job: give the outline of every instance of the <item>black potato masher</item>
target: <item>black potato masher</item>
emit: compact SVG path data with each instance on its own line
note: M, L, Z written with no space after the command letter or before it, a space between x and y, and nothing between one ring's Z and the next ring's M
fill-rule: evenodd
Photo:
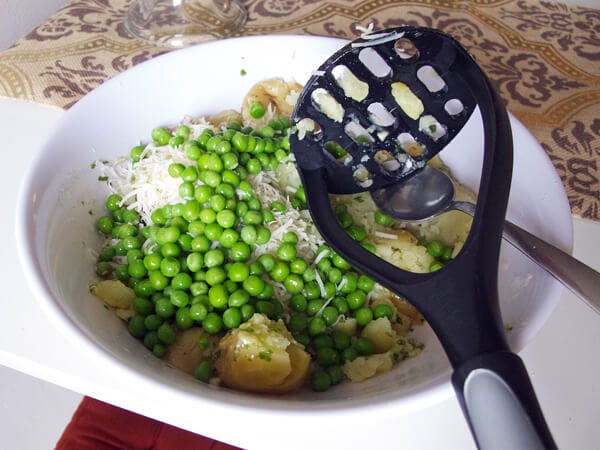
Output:
M512 172L512 135L507 112L483 71L458 42L440 31L417 27L399 27L368 34L350 43L331 56L310 78L299 97L292 119L297 129L289 138L303 184L311 216L325 240L355 267L392 291L406 298L419 309L439 338L454 370L452 383L478 447L488 449L529 449L556 448L542 413L524 364L508 347L499 310L497 279L502 227L507 205ZM378 189L403 180L422 168L430 158L439 153L462 128L477 107L481 115L484 139L484 155L476 210L469 235L460 253L440 270L425 274L404 271L383 260L352 239L340 225L329 201L329 194L349 194Z

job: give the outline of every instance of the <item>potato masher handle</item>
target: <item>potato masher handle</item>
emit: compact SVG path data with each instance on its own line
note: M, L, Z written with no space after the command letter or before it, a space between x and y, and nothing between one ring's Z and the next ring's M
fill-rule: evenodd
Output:
M544 450L557 448L546 423L525 367L520 357L509 351L500 351L476 356L460 366L453 375L452 381L460 403L478 447L483 450Z

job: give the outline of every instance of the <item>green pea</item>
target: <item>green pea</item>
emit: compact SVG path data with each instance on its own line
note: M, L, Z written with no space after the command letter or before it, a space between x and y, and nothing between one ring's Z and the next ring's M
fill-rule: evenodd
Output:
M311 281L306 283L305 284L305 288L304 286L303 294L308 300L320 298L321 292L319 285L316 281Z
M373 309L373 316L375 319L383 317L386 317L391 320L393 318L394 314L394 309L390 305L382 303L376 305Z
M208 309L207 308L204 304L200 303L195 303L197 304L192 304L189 309L189 313L191 318L195 321L203 321L206 317L208 313Z
M256 244L261 245L265 244L269 241L271 237L271 233L269 229L264 227L259 227L257 230L257 235Z
M250 294L246 291L242 289L237 289L229 295L228 302L229 307L241 307L246 304L250 301Z
M174 289L171 293L170 298L171 303L176 307L179 308L186 306L189 302L189 296L186 291Z
M223 326L223 321L220 315L210 311L202 322L202 326L204 330L209 334L214 334L218 333L222 330Z
M98 219L97 224L97 228L99 232L105 235L110 235L112 231L114 223L113 222L112 218L108 216L103 216Z
M263 221L263 216L261 212L257 211L250 210L244 214L243 219L244 224L249 225L257 225L262 223Z
M158 328L157 333L158 337L161 342L168 345L174 342L176 337L176 333L172 326L166 322L165 322Z
M152 223L155 225L163 225L166 223L167 219L165 211L163 208L157 208L152 212L151 217Z
M308 329L308 333L312 336L313 336L324 333L326 330L327 326L323 318L319 317L313 317L309 322Z
M308 325L308 321L305 315L298 314L291 315L287 325L288 330L294 333L300 332L306 329Z
M132 161L137 162L141 160L141 157L145 149L145 145L138 145L133 147L130 151L130 157Z
M333 346L338 350L342 351L350 347L351 343L351 336L346 333L339 330L332 330L331 337L333 342Z
M374 219L376 223L382 225L387 226L392 224L393 222L393 218L385 214L380 210L376 210L374 214Z
M188 329L192 327L194 323L194 319L192 317L190 313L190 308L186 307L182 307L177 310L175 317L176 322L177 326L181 329Z
M342 352L342 358L344 362L352 361L358 357L359 355L357 350L353 347L347 347L349 348L345 348Z
M163 274L161 270L152 270L148 272L148 279L151 285L155 291L160 291L167 287L169 283L169 278Z
M340 269L334 267L334 268L330 269L327 275L330 282L335 284L339 284L342 280L342 273Z
M342 278L341 282L340 291L343 294L348 294L355 291L358 287L358 277L352 273L345 273Z
M434 272L443 268L443 263L442 263L438 261L434 261L430 264L429 268L429 272Z
M314 298L316 299L309 300L307 304L307 308L306 310L307 314L311 315L312 316L316 315L321 309L324 305L324 300L320 298Z
M246 261L250 258L251 250L247 243L241 242L237 242L231 246L230 251L230 256L233 261L238 261L242 262Z
M222 248L231 248L238 242L239 238L239 233L232 228L228 228L224 230L219 238L219 242Z
M328 326L330 326L334 324L337 320L339 316L339 313L337 309L333 306L328 306L323 309L321 316L325 321Z
M205 252L209 250L211 245L211 241L204 235L198 235L191 240L190 245L190 250L196 252ZM204 233L205 228L203 224L202 229L202 233Z
M168 143L171 147L175 147L176 148L181 146L182 143L183 145L184 139L182 136L173 136L169 139Z
M265 284L262 279L255 275L249 275L243 282L243 287L250 295L255 296L259 294L263 291Z
M202 382L208 383L213 375L213 370L211 362L207 360L201 362L194 368L194 377L198 380Z
M351 238L357 241L363 241L366 237L366 231L364 227L359 225L351 225L347 230L348 233Z
M235 307L230 307L224 311L222 318L223 323L226 328L231 329L237 328L241 324L242 318L241 310Z
M294 295L289 299L290 306L294 311L298 312L302 312L306 311L308 302L307 302L306 298L302 295Z
M358 325L361 326L365 326L370 322L372 321L373 317L373 313L371 309L366 307L362 307L360 308L354 312L354 316Z
M191 161L196 161L201 157L202 151L200 147L197 142L193 141L186 141L183 146L183 150L187 159Z
M238 156L234 153L226 153L222 156L223 164L224 168L229 170L224 170L223 175L223 181L230 183L233 185L239 184L239 178L232 170L238 167L239 163ZM235 176L236 182L232 182L230 178L226 178L226 173L228 172ZM231 175L227 175L228 177Z
M357 338L356 342L354 343L354 347L358 354L363 356L367 356L371 355L375 353L375 344L370 339L361 336L361 337Z
M188 166L182 171L181 176L182 180L186 182L196 182L198 178L198 172L195 166Z
M149 330L154 331L158 329L163 322L163 318L162 318L155 314L148 314L144 319L144 325L147 330Z
M145 267L143 263L143 261L138 260L134 260L129 263L128 272L131 277L136 278L141 278L145 277L147 273L147 269Z
M247 279L250 274L250 271L247 265L242 262L235 262L229 267L228 274L228 278L236 282L242 282Z
M144 324L144 316L138 315L131 317L128 322L128 330L131 335L137 338L143 338L147 331Z
M296 250L295 244L289 243L285 243L285 242L278 248L277 252L277 256L283 261L289 261L293 260L296 256L297 251Z
M375 283L371 278L365 275L360 275L358 279L357 287L361 290L367 293L371 292L374 289Z
M194 193L194 196L197 201L201 204L205 204L210 198L212 194L212 190L210 186L206 185L205 185L196 186Z
M255 313L255 309L254 305L250 304L245 304L241 306L240 310L242 314L242 321L245 322L249 320Z
M330 388L332 384L330 376L327 371L320 369L313 371L310 377L310 385L312 390L316 392L322 392L326 391Z
M287 278L290 273L289 265L282 261L277 261L274 265L272 269L269 273L270 277L275 281L279 282L283 282Z
M356 310L362 307L366 303L367 297L366 293L361 290L356 290L346 296L346 300L348 307L352 310Z
M297 274L289 274L284 280L283 282L286 289L290 294L297 294L303 291L304 286L304 282L301 276Z
M192 283L192 277L188 273L182 272L175 275L171 280L171 285L174 289L185 290L189 289Z
M248 146L248 136L241 132L236 132L232 138L231 142L234 148L239 151L241 152L245 152Z
M226 198L223 195L219 194L214 194L209 200L209 206L213 211L218 212L219 212L225 209L226 202Z
M438 240L433 240L429 242L428 242L426 246L427 252L432 256L435 258L439 258L442 254L444 250L445 245L440 241Z
M323 347L316 350L316 360L318 364L322 367L326 367L334 365L338 365L340 362L340 356L338 352L334 348L328 347Z
M163 127L156 127L158 128L154 128L151 132L151 136L154 142L158 144L159 145L167 145L172 136L170 131L167 129Z
M196 252L192 252L187 255L186 260L187 265L188 269L192 272L197 272L203 267L204 261L202 253Z
M218 241L223 231L223 228L217 223L212 222L214 223L208 223L205 228L204 233L207 238L211 241Z
M218 172L209 170L205 170L199 173L199 178L204 184L214 188L219 185L222 181L222 177Z
M246 164L246 168L249 174L255 175L261 172L262 170L262 166L259 160L255 158L251 158Z
M226 228L230 228L234 226L236 220L236 216L234 212L226 209L223 209L217 213L216 217L216 221L221 227Z
M163 257L178 257L181 253L181 248L175 243L166 243L160 247L160 252Z
M107 198L105 202L105 206L107 210L112 211L117 211L120 207L120 202L122 201L122 197L120 195L116 194L110 194Z
M283 213L286 211L286 207L283 202L275 201L270 204L270 206L271 210L276 212Z
M181 233L178 227L170 226L168 227L161 228L157 230L156 238L159 245L163 245L167 243L175 243L179 237Z
M297 257L290 261L290 269L291 273L302 275L307 269L308 265L305 260L299 257Z
M168 166L167 170L168 174L173 178L179 178L185 169L184 165L180 163L172 163Z
M180 262L175 258L170 256L162 259L160 263L160 271L164 276L171 277L175 276L179 272L181 267Z
M445 246L442 253L439 258L442 262L446 262L451 260L453 256L454 249L452 247L446 246Z
M210 287L208 293L209 301L211 305L215 308L221 308L226 306L229 298L229 294L225 286L221 284L217 284Z
M226 274L225 270L221 267L211 267L206 272L206 277L205 281L211 286L214 286L224 282L226 278Z

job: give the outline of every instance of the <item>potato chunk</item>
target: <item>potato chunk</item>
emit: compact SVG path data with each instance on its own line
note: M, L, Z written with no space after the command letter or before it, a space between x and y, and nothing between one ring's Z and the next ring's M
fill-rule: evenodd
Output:
M133 290L118 280L101 280L91 285L90 290L93 295L99 298L108 305L116 308L127 309L131 307L135 298L135 294Z
M252 392L279 393L291 392L302 386L308 374L310 362L310 356L293 338L286 328L282 321L275 322L260 314L255 314L250 320L228 334L219 344L215 368L223 384L235 389Z
M202 349L198 344L200 337L206 337L210 338L205 331L198 327L195 327L179 332L174 342L169 347L164 359L173 366L189 374L193 374L196 367L200 362L210 358L210 349Z
M241 111L244 122L251 125L256 128L266 125L271 117L267 114L259 119L252 117L249 111L251 105L255 102L261 103L266 109L271 111L275 117L283 116L290 117L293 110L298 96L302 90L302 86L295 82L291 81L289 82L279 78L274 78L257 83L253 86L243 101Z

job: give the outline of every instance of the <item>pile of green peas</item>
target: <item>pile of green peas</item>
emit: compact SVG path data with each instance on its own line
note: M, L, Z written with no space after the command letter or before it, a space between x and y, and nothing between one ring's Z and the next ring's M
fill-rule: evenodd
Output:
M179 148L190 164L173 163L168 168L169 176L180 180L179 190L180 202L156 209L151 215L152 224L143 223L138 213L122 205L122 198L116 194L108 195L105 205L108 212L97 220L98 231L108 239L99 253L96 269L98 276L118 279L132 288L136 296L133 304L134 314L128 321L128 330L158 357L163 357L180 330L200 327L211 336L238 327L257 312L273 319L283 318L294 337L312 354L316 366L309 381L313 390L323 391L343 380L342 364L359 356L373 354L375 345L367 339L348 335L333 328L341 316L354 317L361 328L377 317L392 317L394 311L387 305L368 306L367 297L374 287L373 280L355 271L345 260L325 244L318 249L316 264L300 257L297 252L298 236L293 232L286 232L275 254L254 255L255 248L270 241L271 234L267 225L274 219L274 213L285 213L286 206L278 201L264 206L246 177L274 168L290 154L289 141L290 124L286 118L276 118L257 131L233 121L219 131L204 129L197 139L191 139L191 129L184 124L172 129L159 127L152 130L151 137L155 145ZM337 217L350 236L373 252L375 247L365 242L365 228L355 223L345 207L337 206ZM290 200L293 208L306 209L306 196L300 187ZM205 361L195 371L197 378L207 382L212 375L212 366ZM145 145L131 148L130 156L134 164L143 158ZM287 295L285 299L278 299L275 294L277 286L283 286ZM206 338L197 344L206 348ZM260 114L260 108L255 107L254 114Z
M100 277L119 279L133 289L136 296L133 306L135 314L128 322L129 333L141 340L157 356L163 356L179 331L200 325L209 335L237 327L258 311L274 319L282 316L282 304L275 298L273 286L264 280L264 268L258 263L249 263L256 246L267 243L271 237L267 224L274 219L273 209L264 206L247 179L249 174L256 174L263 170L274 170L281 161L289 155L289 120L277 117L257 131L233 121L220 132L206 128L196 140L191 138L191 129L183 124L172 130L162 127L155 128L151 134L154 145L180 148L190 164L173 163L168 168L169 175L180 180L179 191L181 202L156 209L151 216L152 224L143 224L138 212L126 208L118 194L108 195L105 204L107 213L97 220L97 230L109 239L98 255L96 271ZM130 156L134 164L143 158L145 146L139 145L130 150ZM294 205L299 208L307 207L302 190L298 191Z

